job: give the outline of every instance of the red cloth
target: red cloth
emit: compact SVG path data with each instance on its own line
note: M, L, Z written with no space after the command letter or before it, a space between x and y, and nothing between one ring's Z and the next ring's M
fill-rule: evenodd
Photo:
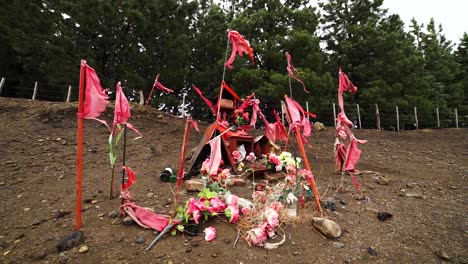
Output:
M294 67L292 63L291 56L287 51L285 54L287 61L287 69L289 76L293 77L296 80L300 83L302 84L303 88L306 93L309 93L309 91L307 90L305 85L303 81L296 76L295 73L298 74L299 74L299 71Z
M114 114L114 118L113 125L115 126L118 124L122 124L122 125L126 124L127 126L128 127L141 136L143 136L137 129L133 127L134 126L126 121L131 117L130 110L129 102L125 96L121 87L121 82L118 82L116 88L116 96Z
M210 156L210 160L208 165L209 169L209 174L212 175L217 175L218 169L222 159L221 148L222 141L221 140L221 136L216 136L215 138L211 140L210 145L211 149Z
M126 190L135 183L136 183L136 179L135 174L129 167L125 166L122 167L127 174L128 177L127 182L122 185L122 191L124 191Z
M309 121L306 116L306 113L300 105L296 101L289 97L285 96L286 104L291 120L290 129L295 129L293 128L298 127L304 137L309 137L311 134L311 126Z
M150 228L160 232L168 225L169 221L169 217L167 216L157 214L137 205L133 202L129 201L125 201L121 206L121 211L125 212L129 216L139 225L144 228Z
M254 59L253 50L250 45L250 43L246 40L245 40L243 36L238 32L234 30L229 30L228 33L228 39L231 41L232 45L232 51L230 56L228 60L225 64L228 68L233 69L232 64L234 61L236 54L242 57L244 53L248 54L253 65Z
M198 94L211 110L214 115L216 115L216 110L211 101L209 100L205 97L203 95L200 89L193 84L192 83L192 87L196 92Z
M170 93L174 92L173 90L166 87L160 83L158 79L159 79L160 74L157 74L157 75L154 82L152 90L154 90L154 88L156 88L160 90L165 92Z
M340 111L344 113L344 111L343 92L350 90L349 91L353 94L357 92L357 87L349 80L347 75L346 74L342 72L341 67L339 70L339 76L338 95L338 102L340 109Z
M105 121L97 119L101 113L101 112L105 111L106 107L109 102L108 97L101 85L98 77L95 70L92 67L88 66L85 60L81 60L81 64L84 68L85 74L85 99L84 104L83 111L77 114L81 117L88 119L95 119L107 125Z

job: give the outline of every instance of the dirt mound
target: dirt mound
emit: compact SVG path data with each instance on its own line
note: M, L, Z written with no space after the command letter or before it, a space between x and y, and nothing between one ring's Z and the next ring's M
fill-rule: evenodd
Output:
M219 218L202 224L201 228L210 224L217 228L217 239L210 243L204 241L202 236L185 237L167 235L150 252L144 253L144 249L155 236L152 231L125 225L115 215L120 203L119 199L108 200L106 196L110 177L110 166L108 160L108 130L98 122L85 120L83 232L87 253L80 253L77 248L61 253L56 252L57 242L73 230L76 163L76 104L43 102L20 99L0 98L0 163L2 170L0 181L1 228L0 235L1 263L192 263L401 263L433 263L445 258L454 262L467 263L467 194L468 134L466 129L440 129L411 131L399 133L371 130L355 130L357 138L368 139L369 143L362 146L363 154L357 168L366 172L356 177L365 191L367 199L361 200L347 176L345 180L346 192L338 192L339 176L334 175L334 166L332 158L333 140L333 128L328 128L313 135L310 142L313 147L307 151L323 201L335 205L325 212L326 216L341 225L344 234L337 240L326 239L313 230L311 223L290 223L284 229L288 238L285 244L274 250L250 247L242 239L232 248L237 235L236 227ZM127 163L137 174L137 182L131 189L137 204L152 208L157 212L168 213L172 208L172 183L161 183L159 176L166 166L176 167L180 153L185 121L139 105L133 105L131 122L145 137L127 142ZM316 214L311 201L302 212L308 220ZM246 187L235 187L233 191L247 198L253 189ZM189 147L195 147L202 135L192 132ZM389 212L394 216L382 222L376 217L378 212ZM111 122L112 110L110 106L101 118ZM183 193L182 200L194 194ZM129 138L137 137L129 131ZM389 182L382 181L379 177L385 177ZM202 132L207 124L201 123Z

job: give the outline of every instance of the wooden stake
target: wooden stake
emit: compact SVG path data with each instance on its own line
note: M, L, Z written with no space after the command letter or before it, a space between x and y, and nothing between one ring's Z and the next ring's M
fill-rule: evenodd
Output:
M417 114L417 107L414 107L415 122L416 128L417 129L419 129L419 124Z
M376 114L377 129L381 130L381 124L380 115L379 111L378 104L375 104Z
M334 126L336 127L337 126L336 119L336 114L335 103L333 103L333 118Z
M456 128L459 128L458 119L458 112L456 108L454 109L455 115L455 122Z
M288 80L290 93L290 97L293 98L292 93L291 77L291 76L288 75Z
M68 91L66 101L67 103L70 102L71 94L71 88L72 88L70 84L68 87Z
M122 186L125 182L125 170L124 168L126 164L126 142L127 128L127 124L124 124L124 128L123 143L123 148L122 165Z
M398 132L400 131L399 116L398 106L395 106L396 110L396 114L397 126L397 132Z
M5 81L6 81L6 78L4 77L3 76L0 82L0 95L1 95Z
M439 108L436 108L436 112L437 124L438 129L440 126L439 110Z
M359 104L356 105L357 107L358 121L359 129L362 129L361 121L360 110Z
M309 112L309 105L307 100L306 103L306 111ZM307 118L309 122L310 120L309 115L307 115Z
M140 101L139 102L140 105L144 105L144 95L143 90L139 90Z
M81 230L81 219L82 197L82 181L83 159L83 118L78 115L77 126L77 166L76 189L76 200L75 223L75 230ZM78 113L82 113L84 109L84 102L85 82L86 84L85 77L85 72L84 65L82 62L80 69L79 95L78 109Z
M179 164L179 166L177 174L177 179L175 197L174 201L175 203L175 209L177 206L178 202L178 198L180 187L181 186L184 172L184 164L189 135L190 132L191 122L192 119L190 115L188 115L186 121L185 131L183 139L183 144L181 150ZM229 129L225 131L229 131L231 129Z
M36 98L38 86L38 84L36 80L34 87L33 95L32 96L32 100L35 100Z

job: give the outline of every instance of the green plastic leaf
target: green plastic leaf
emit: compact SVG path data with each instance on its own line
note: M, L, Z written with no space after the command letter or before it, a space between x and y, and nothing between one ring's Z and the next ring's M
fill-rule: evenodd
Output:
M185 228L184 225L179 224L179 225L176 226L177 230L180 230L178 231L183 232Z

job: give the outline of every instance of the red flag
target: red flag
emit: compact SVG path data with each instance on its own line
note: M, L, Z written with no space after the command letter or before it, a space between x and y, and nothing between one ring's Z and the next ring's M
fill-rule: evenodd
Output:
M82 60L81 63L84 67L85 75L85 97L83 111L79 112L78 115L83 118L90 119L95 119L106 109L106 105L109 103L108 96L104 91L100 83L100 81L95 71L92 67L88 66L85 60ZM99 121L105 123L105 121L96 119Z
M338 102L341 112L345 113L344 112L343 92L350 90L349 91L353 94L357 92L357 87L349 80L347 75L346 74L342 72L341 67L339 70L339 77L338 96Z
M153 90L156 87L158 89L165 92L170 93L174 92L173 90L168 88L163 85L158 81L159 77L160 74L158 74L155 79L153 86Z
M236 54L242 57L244 53L248 54L253 65L254 59L253 50L251 47L249 42L241 35L237 31L233 30L229 30L228 33L228 39L231 41L232 45L232 51L230 56L228 60L225 64L228 68L232 69L233 68L231 64L232 64L235 58Z
M209 172L210 176L213 175L217 175L218 169L222 159L221 146L222 142L221 140L221 136L217 135L215 138L211 140L210 145L211 150L210 153L210 160L208 166L210 168Z
M302 84L303 88L306 93L309 93L309 91L307 90L305 85L302 80L298 78L294 73L299 74L299 72L293 65L291 59L291 55L287 52L285 53L288 65L287 64L287 69L289 76L293 77L296 80L300 83Z
M135 173L128 167L127 166L123 166L122 168L127 174L128 178L126 183L122 185L122 191L124 191L128 189L129 187L135 183L136 183Z
M192 83L192 87L196 92L202 99L207 105L211 110L214 115L216 114L216 110L211 101L209 100L205 97L203 95L200 89L193 84Z
M131 129L141 136L143 136L137 129L133 127L133 125L126 121L131 117L129 103L121 87L121 82L118 82L116 88L116 96L114 114L114 120L113 122L114 126L118 124L124 125L125 124Z
M310 136L311 132L311 126L309 121L306 116L306 111L304 111L300 104L291 98L285 96L286 104L289 114L291 121L290 125L290 129L292 129L297 126L302 132L303 136L308 137Z
M192 119L188 120L188 121L193 128L197 131L200 132L198 126L197 122L195 120Z

